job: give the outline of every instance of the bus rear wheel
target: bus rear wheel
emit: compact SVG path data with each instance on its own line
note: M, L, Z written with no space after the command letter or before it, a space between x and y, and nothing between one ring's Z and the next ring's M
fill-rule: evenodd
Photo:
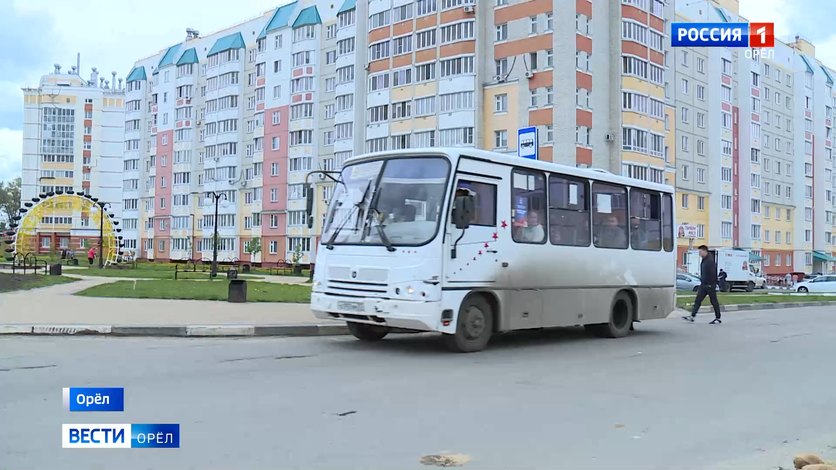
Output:
M492 335L493 329L494 312L491 306L482 296L477 295L469 297L463 302L458 315L456 330L455 334L446 334L442 336L446 347L453 352L475 352L484 349L487 345Z
M620 292L613 298L609 320L607 323L590 325L585 326L586 330L600 337L613 338L619 338L628 335L632 328L634 317L634 307L631 297L625 292Z
M375 325L353 322L348 322L347 326L351 334L361 341L372 342L378 341L384 338L389 332L389 328L384 326Z

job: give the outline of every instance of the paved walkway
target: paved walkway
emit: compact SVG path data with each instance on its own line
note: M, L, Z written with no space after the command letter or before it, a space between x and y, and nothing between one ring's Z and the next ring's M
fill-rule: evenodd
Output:
M78 325L118 326L122 327L175 326L182 327L227 325L234 326L264 326L341 325L341 322L322 321L315 318L306 304L274 303L254 303L239 304L216 301L98 298L76 296L72 294L93 286L113 282L121 279L86 277L81 281L36 289L0 294L0 328L13 326Z

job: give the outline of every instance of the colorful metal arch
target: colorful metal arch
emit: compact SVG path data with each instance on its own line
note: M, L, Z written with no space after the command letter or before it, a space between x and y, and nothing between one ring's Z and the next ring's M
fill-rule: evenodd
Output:
M48 215L56 210L70 210L74 213L79 212L87 215L90 222L89 230L97 232L101 223L102 231L102 249L106 264L113 264L121 259L123 243L118 221L114 219L113 215L105 209L106 204L87 194L70 191L57 191L41 194L24 203L10 222L9 230L5 231L5 256L8 261L13 261L16 255L24 256L38 251L38 234L37 229L41 218ZM102 222L103 214L107 214Z

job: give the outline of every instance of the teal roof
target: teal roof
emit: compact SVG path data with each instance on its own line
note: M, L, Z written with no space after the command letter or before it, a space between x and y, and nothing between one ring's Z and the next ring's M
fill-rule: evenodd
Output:
M218 39L206 55L209 56L233 49L240 49L246 47L242 34L239 32Z
M723 21L724 22L729 22L729 18L728 17L725 13L722 8L718 7L715 6L715 9Z
M338 14L340 14L348 11L353 10L356 8L356 0L345 0L345 1L340 9L339 8Z
M805 55L801 54L800 56L805 64L807 69L807 73L814 74L814 70L812 67L811 62L807 59Z
M126 80L126 83L130 82L143 80L147 80L147 78L144 66L134 67L129 74Z
M825 252L817 251L813 251L813 257L822 261L831 262L832 262L836 261L836 259Z
M190 48L185 51L177 61L176 65L195 64L199 62L198 59L195 48Z
M164 55L160 61L157 68L161 68L165 66L172 65L174 64L174 59L182 44L176 44L176 45L169 47Z
M827 84L832 86L834 83L833 77L831 75L827 69L823 66L821 66L821 68L823 71L826 77Z
M315 5L301 11L299 15L293 24L293 28L296 28L309 25L317 25L322 23L321 18Z
M261 32L257 39L262 39L269 33L280 28L288 26L290 18L298 2L294 2L280 7L276 9L273 15Z

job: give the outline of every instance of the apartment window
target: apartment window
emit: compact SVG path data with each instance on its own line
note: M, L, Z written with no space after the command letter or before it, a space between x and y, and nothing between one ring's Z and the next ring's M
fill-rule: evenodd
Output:
M507 112L508 98L507 94L499 94L495 96L495 112L499 113L500 112Z
M688 124L689 120L689 108L685 107L684 106L681 110L681 117L682 123L687 124Z
M696 151L698 155L703 156L705 155L705 141L701 140L697 140Z
M721 88L722 92L722 97L723 101L730 102L731 102L731 88L727 86L723 85Z
M726 75L731 76L732 70L732 66L731 61L730 61L726 59L722 59L722 73Z
M682 136L681 139L681 149L684 151L689 151L689 137L687 136Z
M435 28L427 30L421 31L416 34L416 49L418 50L425 49L436 46L436 30Z
M508 134L507 130L498 130L494 132L495 136L495 148L499 148L502 149L507 148L508 144Z
M705 99L705 87L702 85L698 84L697 86L696 84L696 95L698 100L704 101Z
M538 20L537 16L534 16L530 17L530 25L529 30L530 28L530 34L537 34L538 30Z
M502 23L504 24L497 25L496 28L495 41L502 41L507 40L508 36L508 27L507 23Z
M683 209L687 209L688 208L689 200L689 195L687 194L682 194L681 197L681 206Z
M732 127L732 114L730 113L723 112L722 115L722 123L724 128L727 129L731 129Z
M696 172L697 178L697 182L700 183L705 183L705 169L703 168L697 168Z
M682 85L682 93L686 95L689 93L689 81L686 79L682 79L681 83Z
M732 196L730 195L722 195L721 198L721 208L723 209L730 210L732 205Z
M705 72L705 59L700 57L696 58L697 70L700 74Z

